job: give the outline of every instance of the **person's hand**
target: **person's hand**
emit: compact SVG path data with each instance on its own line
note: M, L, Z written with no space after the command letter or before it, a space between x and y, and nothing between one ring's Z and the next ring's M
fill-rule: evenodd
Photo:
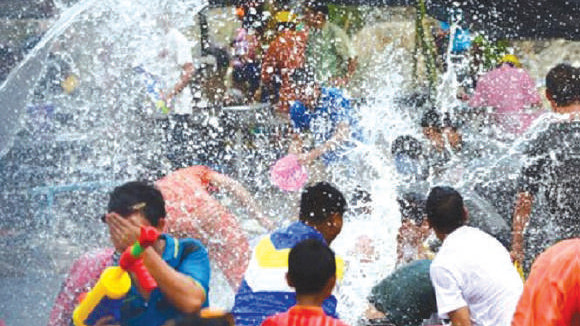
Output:
M250 100L253 102L260 102L262 97L262 87L258 88L254 94L253 98Z
M519 249L520 250L512 249L510 252L510 257L513 263L518 262L521 266L523 263L524 257L523 250Z
M117 250L122 252L127 248L133 244L138 240L140 233L140 225L139 225L131 219L125 218L116 213L112 212L105 215L105 220L109 228L111 240Z
M96 326L119 326L119 324L114 323L110 323L114 320L114 317L112 316L105 316L96 321L97 322L93 325Z

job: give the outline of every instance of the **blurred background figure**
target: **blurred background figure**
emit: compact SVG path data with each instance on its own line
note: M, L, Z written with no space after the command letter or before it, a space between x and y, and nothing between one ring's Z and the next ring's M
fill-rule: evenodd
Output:
M232 74L233 88L239 91L245 102L253 102L256 92L260 86L260 61L261 49L260 38L263 31L262 22L262 15L263 5L253 1L249 1L236 7L235 12L237 17L241 22L242 26L235 31L235 35L232 44L232 57L230 65L233 70Z
M537 89L534 81L527 71L523 69L519 59L514 55L508 54L501 59L499 65L494 69L484 74L478 79L474 95L468 102L469 106L474 107L492 107L494 110L491 116L494 122L500 126L502 131L513 134L518 135L524 132L539 115L542 111L529 111L530 108L540 106L542 101Z
M428 238L432 233L429 228L428 222L425 218L425 205L426 197L417 193L409 192L401 195L397 200L400 206L401 218L401 226L398 231L397 240L397 265L405 264L420 259L432 259L434 255L426 242Z
M308 40L306 52L306 59L307 65L313 69L319 82L326 85L343 86L347 85L356 70L357 64L356 52L347 33L335 24L328 21L329 9L327 4L317 0L307 0L304 16L304 21L308 35Z
M277 112L281 113L284 117L288 112L291 102L297 98L293 88L292 77L295 70L299 68L303 68L305 64L305 58L307 35L304 31L298 31L296 28L296 16L289 12L275 16L279 18L289 20L281 26L288 26L287 28L283 28L269 45L263 57L261 73L262 87L262 100L276 105Z
M580 188L577 181L580 174L580 123L579 118L580 112L580 69L568 64L559 64L550 70L546 77L546 96L549 100L553 111L557 114L547 127L525 144L524 156L525 162L521 168L517 188L516 202L513 209L512 230L512 258L522 264L526 271L539 253L558 241L569 238L580 237Z

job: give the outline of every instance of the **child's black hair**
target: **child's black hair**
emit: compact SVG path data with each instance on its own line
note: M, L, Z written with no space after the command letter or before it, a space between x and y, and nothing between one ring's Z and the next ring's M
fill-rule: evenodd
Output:
M332 250L326 244L314 239L309 239L301 242L296 245L291 249L288 260L288 278L296 290L296 294L316 294L321 292L325 287L330 279L336 275L336 267L335 256Z
M342 193L337 189L328 183L324 182L320 182L312 186L305 188L301 196L299 217L300 221L305 222L319 223L328 220L333 214L337 213L343 215L347 208L347 203Z

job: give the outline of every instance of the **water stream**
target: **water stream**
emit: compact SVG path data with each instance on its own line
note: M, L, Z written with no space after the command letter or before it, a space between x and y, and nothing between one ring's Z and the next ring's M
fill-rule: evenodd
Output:
M157 41L161 35L160 21L170 22L180 30L197 30L196 14L206 5L205 1L127 0L82 0L64 11L38 44L0 86L0 99L3 122L0 126L0 205L3 209L0 220L0 289L0 317L10 325L44 325L59 284L73 259L89 249L108 245L106 230L96 217L104 212L108 192L116 185L137 178L153 178L168 172L171 166L166 160L158 118L159 114L147 100L142 79L134 70L135 62L158 55ZM340 293L339 313L352 325L366 307L365 297L372 285L392 271L395 265L396 234L401 222L396 192L408 182L397 176L390 149L393 139L409 133L419 139L423 137L418 123L425 107L401 104L401 98L414 92L409 86L410 52L395 42L370 56L361 88L369 99L357 109L363 139L348 154L348 159L331 170L312 177L333 181L350 199L357 188L367 189L373 200L371 213L348 216L343 232L334 245L335 250L346 258L349 269ZM266 209L266 213L282 225L295 217L298 194L281 192L270 184L267 171L272 162L285 153L287 143L275 135L282 129L269 110L234 110L207 108L198 112L200 128L217 123L218 137L228 138L219 157L210 157L206 146L191 144L192 151L197 154L197 164L209 159L213 167L237 178L253 192ZM459 110L452 113L460 120L471 121L462 127L469 142L485 144L486 152L467 165L460 162L450 168L452 172L427 180L421 191L433 184L452 183L464 192L477 217L488 214L494 225L504 225L507 212L497 208L511 204L510 185L493 183L497 176L512 178L520 162L511 163L511 145L496 141L490 127L477 128L485 123L485 118L469 116L469 112ZM454 70L450 70L442 79L438 101L447 111L458 105L451 95L457 86ZM376 255L374 263L361 263L355 245L363 234L373 240ZM215 304L227 306L232 303L231 290L219 279L213 292ZM54 79L63 74L74 75L79 84L69 93L54 85ZM253 237L260 233L240 212L245 230ZM499 197L506 205L496 204ZM200 143L208 140L200 135ZM221 198L229 206L229 198Z

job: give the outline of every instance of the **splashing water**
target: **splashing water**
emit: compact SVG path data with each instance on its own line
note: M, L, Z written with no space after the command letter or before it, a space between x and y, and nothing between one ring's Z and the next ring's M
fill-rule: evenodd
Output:
M154 174L165 174L170 170L162 140L164 133L157 120L158 113L148 102L141 76L134 71L135 62L157 56L161 25L170 21L179 29L193 29L195 15L207 5L206 1L196 0L185 2L162 0L84 0L67 9L34 49L0 87L0 97L6 122L0 125L0 202L4 208L0 222L0 242L4 249L0 255L0 288L7 289L0 294L0 317L16 324L41 325L45 322L59 283L72 260L87 250L108 245L106 230L96 217L103 213L108 193L116 184ZM345 279L339 290L339 313L349 324L354 324L365 309L369 289L394 269L397 230L402 222L396 195L406 182L397 176L390 152L391 143L398 136L408 134L419 139L423 137L417 125L423 109L404 107L398 100L409 88L410 53L395 42L372 54L361 87L370 100L358 108L359 123L363 137L347 154L347 159L332 167L323 177L335 183L348 197L358 186L368 190L373 200L371 213L347 216L343 230L332 247L348 261ZM273 116L262 112L206 109L200 112L199 126L215 125L214 133L209 138L227 138L217 168L233 175L254 191L256 197L280 225L294 218L299 193L290 194L274 189L267 178L269 165L287 151L287 141L269 134L283 134L284 127L271 120ZM521 164L517 157L519 142L512 147L492 140L487 126L480 134L475 122L464 129L473 137L465 140L485 143L489 154L467 164L451 161L448 174L428 180L429 184L452 183L466 195L466 202L481 215L489 214L494 225L505 226L504 217L510 214L497 207L508 207L511 200L507 194L500 204L491 205L495 194L513 191L514 183L497 185L498 176L513 178ZM454 65L448 60L449 71L441 78L437 102L444 108L449 109L458 105L454 95L458 85ZM233 292L219 276L212 286L213 304L230 306ZM55 73L71 74L78 78L78 86L70 94L54 90L51 81ZM219 199L241 217L243 228L255 237L261 233L241 211L220 195ZM211 147L201 146L210 139L199 134L199 140L190 144L190 150L198 155L198 163L210 155ZM359 244L370 239L372 262L360 258L368 253L359 251ZM453 112L460 118L467 119L462 112Z

